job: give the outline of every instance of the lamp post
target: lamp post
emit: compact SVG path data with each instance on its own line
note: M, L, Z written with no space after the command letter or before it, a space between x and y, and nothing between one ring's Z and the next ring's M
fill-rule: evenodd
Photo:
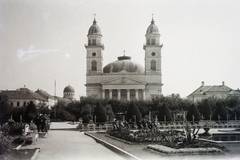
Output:
M192 115L193 125L194 123L194 119L195 119L194 115Z

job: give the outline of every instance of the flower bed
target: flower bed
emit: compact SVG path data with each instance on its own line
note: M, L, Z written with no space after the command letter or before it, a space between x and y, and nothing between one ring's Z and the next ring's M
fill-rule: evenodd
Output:
M156 144L154 145L148 145L147 148L150 149L163 153L168 154L177 154L182 153L186 154L190 153L193 154L191 153L200 154L204 154L208 153L213 154L223 154L223 151L220 149L212 147L202 148L185 148L177 149L168 147L161 145Z
M208 142L205 142L197 139L194 141L188 142L184 136L184 132L176 130L154 131L142 131L144 130L138 131L134 131L124 130L122 131L114 131L109 133L110 136L118 138L128 142L134 142L135 144L139 144L143 143L148 144L147 148L152 149L159 152L169 154L186 153L207 154L224 153L229 151L223 146L220 146L216 144Z

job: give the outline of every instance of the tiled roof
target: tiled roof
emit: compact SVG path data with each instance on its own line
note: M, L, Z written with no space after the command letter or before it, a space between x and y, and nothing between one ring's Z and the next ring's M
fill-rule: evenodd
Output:
M29 90L30 89L24 88L26 89L10 90L5 90L1 92L1 94L9 96L8 97L8 99L27 99L40 100L44 100L42 101L46 100L46 99L37 93L34 92Z
M213 86L212 86L205 91L206 92L230 92L232 89L224 85L215 85Z
M47 99L54 99L54 97L50 95L50 94L45 91L39 89L36 91L34 92L37 93L41 95L43 97Z
M233 89L230 88L224 85L215 85L211 86L201 86L188 96L195 95L201 95L206 94L210 92L228 92L230 93Z

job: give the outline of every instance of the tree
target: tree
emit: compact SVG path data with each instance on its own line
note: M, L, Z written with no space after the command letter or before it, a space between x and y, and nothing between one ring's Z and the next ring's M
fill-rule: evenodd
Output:
M7 122L10 117L12 110L12 106L9 105L8 102L7 96L0 94L0 122L2 123Z
M94 115L96 116L96 122L101 123L105 123L107 120L107 115L105 110L102 106L101 103L98 103L98 104L95 109Z
M24 114L24 118L25 122L31 122L31 120L32 120L37 116L38 112L36 107L34 103L32 102L34 101L30 101L30 102L26 109Z
M200 120L200 114L197 108L194 104L192 104L187 113L186 117L188 121L190 121L199 122Z
M82 116L83 123L89 123L90 120L92 120L92 106L88 104L86 104L82 109L81 114L81 118Z
M158 120L161 121L166 121L164 120L168 121L172 121L172 115L170 109L169 111L168 103L163 103L163 105L159 107Z
M198 108L200 112L203 116L205 120L210 120L210 115L212 115L212 107L210 102L209 99L205 99L201 101L198 103Z
M108 119L109 121L113 121L114 119L114 113L113 113L111 105L106 105L105 109L106 111L106 115L107 113Z
M227 109L224 107L222 103L218 102L216 104L216 111L215 109L213 113L212 120L218 121L216 120L227 120L227 116L228 112L227 114Z
M134 102L131 102L127 111L126 116L126 120L128 120L128 122L131 118L131 121L136 122L137 122L141 121L142 117L140 112L138 108Z

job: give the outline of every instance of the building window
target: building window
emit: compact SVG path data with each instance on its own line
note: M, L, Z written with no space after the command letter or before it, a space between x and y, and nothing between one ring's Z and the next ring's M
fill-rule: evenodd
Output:
M97 69L97 63L94 59L92 62L92 66L91 69L92 71L96 71Z
M156 62L157 61L153 60L151 62L151 69L152 71L156 71Z
M24 101L23 106L26 106L27 103L25 102Z
M21 106L20 105L20 102L17 102L17 107Z
M131 89L130 92L130 98L131 100L136 98L135 95L135 89Z
M112 92L112 98L114 99L118 99L118 91L115 89L113 89Z

